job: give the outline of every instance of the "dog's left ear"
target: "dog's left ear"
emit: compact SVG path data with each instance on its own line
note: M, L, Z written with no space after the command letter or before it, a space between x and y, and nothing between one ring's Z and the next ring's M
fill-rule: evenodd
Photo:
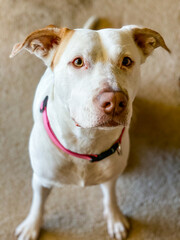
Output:
M146 28L135 28L131 31L133 32L133 37L135 42L140 49L141 49L143 58L142 57L142 62L144 62L147 57L151 54L154 49L161 46L162 47L170 53L171 52L167 46L162 36L157 32L153 30Z
M15 44L10 55L10 59L16 55L21 51L25 49L31 53L31 54L35 54L36 56L44 61L48 67L51 63L54 51L59 44L60 44L61 40L66 34L70 30L66 28L61 28L63 29L58 28L53 25L50 25L42 29L38 30L37 30L33 32L29 35L27 37L22 43L19 43Z

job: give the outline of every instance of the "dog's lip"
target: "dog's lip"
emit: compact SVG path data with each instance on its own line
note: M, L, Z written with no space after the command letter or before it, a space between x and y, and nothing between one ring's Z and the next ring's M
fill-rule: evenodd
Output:
M109 121L104 122L100 124L98 124L95 126L93 127L97 128L101 128L102 126L102 128L106 127L104 128L108 127L106 128L116 127L122 125L122 124L113 120L109 120ZM78 127L82 127L79 123L78 124L74 118L73 119L73 120L76 126Z
M106 122L105 122L96 126L97 127L116 127L120 125L121 124L113 120L111 120Z

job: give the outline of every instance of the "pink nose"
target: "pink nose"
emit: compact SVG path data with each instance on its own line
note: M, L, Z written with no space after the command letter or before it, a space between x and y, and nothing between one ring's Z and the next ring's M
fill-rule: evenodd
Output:
M104 92L99 95L98 95L96 104L98 108L99 108L107 114L116 114L116 115L121 113L122 112L123 112L127 105L127 102L128 100L126 96L123 92L118 91L116 92Z

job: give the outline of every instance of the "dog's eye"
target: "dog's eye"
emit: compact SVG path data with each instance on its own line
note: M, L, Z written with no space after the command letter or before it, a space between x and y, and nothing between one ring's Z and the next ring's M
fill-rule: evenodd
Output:
M125 56L122 62L122 66L129 67L132 65L133 61L130 59L132 58L126 57Z
M79 57L75 59L74 58L73 62L72 62L75 67L80 68L84 66L84 63L82 58Z

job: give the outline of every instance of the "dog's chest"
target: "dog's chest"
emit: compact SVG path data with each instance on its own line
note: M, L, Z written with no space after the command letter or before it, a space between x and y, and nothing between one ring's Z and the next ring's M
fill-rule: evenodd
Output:
M116 152L114 155L109 158L105 159L100 162L96 163L94 163L84 162L88 160L84 160L74 159L74 161L68 163L66 159L66 163L61 165L56 173L55 181L56 181L60 184L69 184L76 185L84 187L85 186L96 185L100 184L109 180L123 171L126 165L126 161L125 161L124 157L120 157Z
M122 143L122 147L123 153L121 156L116 152L110 156L104 159L99 162L92 163L87 160L76 158L64 153L53 144L51 140L46 133L42 124L35 124L31 135L30 142L30 151L31 161L32 167L35 173L44 181L53 185L66 185L66 184L82 186L87 186L100 184L109 180L122 172L126 166L129 149L129 138L127 133L123 136ZM39 137L41 133L41 140Z

